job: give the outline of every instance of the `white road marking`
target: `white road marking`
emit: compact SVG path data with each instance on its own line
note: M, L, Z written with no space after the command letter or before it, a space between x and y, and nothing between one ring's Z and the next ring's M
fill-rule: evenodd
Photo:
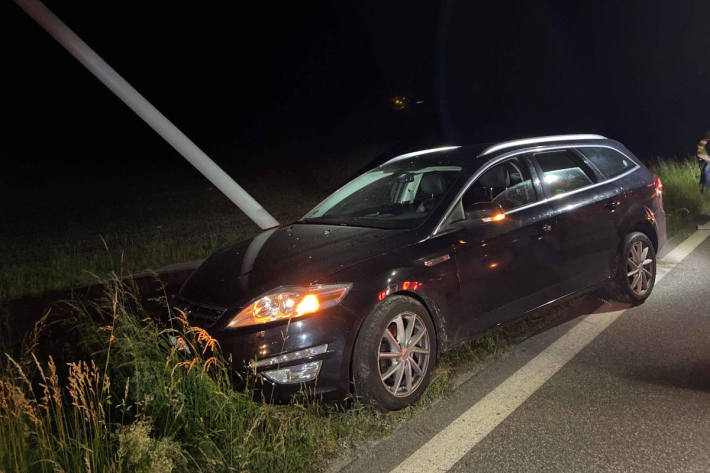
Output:
M683 260L686 257L710 235L708 231L704 229L699 229L682 242L660 261L663 264L676 264ZM709 222L703 226L710 224Z
M466 411L396 467L392 472L403 473L417 473L446 472L471 449L513 412L579 352L623 314L625 310L606 313L594 313L584 316L580 322ZM668 254L660 263L676 264L682 261L710 235L708 231L698 230ZM660 281L668 272L657 273L656 282Z

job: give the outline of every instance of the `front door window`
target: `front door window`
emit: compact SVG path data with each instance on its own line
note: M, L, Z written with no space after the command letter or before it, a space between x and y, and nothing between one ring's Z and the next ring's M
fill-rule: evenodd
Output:
M478 178L463 196L462 203L465 210L475 203L484 202L493 202L499 204L504 211L508 212L515 209L535 202L537 198L528 167L518 159L512 159L491 168Z

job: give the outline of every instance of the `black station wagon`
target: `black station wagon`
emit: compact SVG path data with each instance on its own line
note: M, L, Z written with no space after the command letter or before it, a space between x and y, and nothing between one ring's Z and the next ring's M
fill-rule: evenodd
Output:
M653 289L656 270L655 256L666 240L661 181L619 142L596 135L564 135L510 141L491 145L451 146L403 154L348 182L295 223L263 232L251 240L225 248L209 257L185 283L173 304L186 312L193 323L209 330L232 359L236 377L254 372L277 401L303 391L328 399L340 399L351 393L383 409L399 409L415 401L426 388L439 355L455 345L544 306L581 292L605 286L618 298L635 304L643 302Z

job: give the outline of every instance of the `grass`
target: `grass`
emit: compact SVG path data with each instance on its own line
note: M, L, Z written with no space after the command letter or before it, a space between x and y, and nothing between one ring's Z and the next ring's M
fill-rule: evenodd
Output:
M700 169L695 158L690 157L684 160L668 160L660 159L649 168L660 177L664 187L663 199L667 217L667 234L672 235L693 222L694 218L701 213L710 210L710 190L706 190L702 195L699 190Z
M563 306L509 326L451 350L442 357L432 375L430 386L417 403L398 412L384 413L352 400L348 407L311 401L280 405L261 402L252 390L235 391L229 377L229 360L225 360L216 341L206 331L190 325L182 313L161 324L148 317L131 282L114 274L104 285L104 297L95 301L75 299L68 302L68 315L62 320L66 338L73 342L63 346L55 342L55 355L64 362L58 364L50 353L40 360L39 350L47 345L47 315L41 319L22 345L12 350L7 344L0 365L0 472L146 472L321 471L333 455L383 436L455 389L456 374L467 371L505 352L509 345L555 322L558 315L565 313Z
M66 362L58 365L50 354L41 361L37 353L47 318L42 318L21 348L5 354L0 362L0 472L146 472L309 471L325 467L325 460L346 446L383 435L451 390L455 366L496 356L506 345L501 333L479 339L447 354L434 373L430 388L416 405L395 413L386 414L355 402L350 409L311 401L279 406L256 401L252 391L234 391L229 377L229 362L222 356L219 345L206 331L189 325L183 314L176 314L163 326L147 316L131 284L115 275L105 283L104 297L97 301L75 300L69 302L70 316L64 320L72 340L80 340L56 354Z
M10 178L0 190L3 224L0 229L0 302L50 291L82 286L93 282L93 274L108 274L122 258L122 267L131 274L171 264L203 258L229 243L249 239L260 229L219 191L187 164L175 161L153 169L140 169L139 174L118 174L129 171L120 168L101 176L61 176L38 183L20 182L15 189ZM304 156L295 156L293 162L285 160L286 152L275 150L260 152L264 160L277 160L268 173L240 166L241 156L236 156L229 173L279 221L285 223L299 218L335 188L351 177L388 144L341 144L343 151L330 154L319 149L308 151L308 168L296 162Z
M48 229L27 228L31 225L15 225L13 234L0 235L3 255L0 276L0 301L88 284L93 280L92 274L107 274L122 257L126 271L135 273L169 264L202 258L231 242L247 239L258 232L258 228L218 191L205 184L200 184L194 192L173 191L149 195L150 206L142 201L127 201L115 207L109 204L102 205L101 211L111 216L92 216L90 211L70 219L60 211L61 217L43 216L42 220L48 224ZM279 220L287 221L304 214L322 195L292 188L285 191L293 200L287 200L279 195L255 193L268 209L286 209L286 212L274 212ZM61 218L69 219L69 223L53 220Z

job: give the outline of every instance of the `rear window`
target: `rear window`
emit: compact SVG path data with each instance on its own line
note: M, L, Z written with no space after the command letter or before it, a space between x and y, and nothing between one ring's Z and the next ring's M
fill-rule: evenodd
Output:
M585 164L580 157L567 150L562 150L534 154L542 172L542 179L551 197L587 186L594 183L593 171Z
M634 163L628 158L614 149L603 147L585 147L579 149L590 161L595 164L606 177L611 178L619 175L634 167Z

